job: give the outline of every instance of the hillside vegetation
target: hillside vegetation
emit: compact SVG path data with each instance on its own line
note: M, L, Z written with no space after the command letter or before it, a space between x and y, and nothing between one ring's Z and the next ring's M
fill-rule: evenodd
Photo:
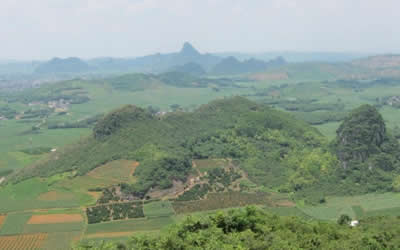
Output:
M351 113L339 128L336 141L329 145L327 141L317 130L285 113L250 101L241 97L233 97L214 101L191 112L174 112L163 115L152 114L149 110L130 105L118 109L108 114L98 121L91 136L63 151L51 155L48 160L19 172L10 180L18 181L37 176L47 177L64 172L72 172L76 175L84 175L97 167L114 160L122 159L140 161L140 166L134 171L138 181L132 185L123 183L119 186L125 200L149 198L152 191L173 188L176 183L186 183L189 175L193 176L192 159L234 159L235 163L230 169L209 169L202 183L182 197L194 197L201 198L208 192L228 191L233 188L232 183L246 175L251 184L240 181L240 190L246 190L248 185L280 192L293 194L295 199L303 199L312 203L323 203L326 195L333 195L351 193L356 194L379 191L391 191L396 189L399 170L399 144L386 132L384 120L373 106L362 106ZM117 193L113 190L105 200ZM234 170L238 166L243 173Z
M190 159L225 158L232 158L237 160L241 168L246 171L251 181L277 190L287 182L294 184L290 188L304 183L297 183L298 177L305 179L305 183L309 184L316 180L323 171L307 172L291 162L299 161L303 158L317 156L322 165L317 167L326 168L326 174L334 162L333 156L321 147L324 143L323 137L314 129L305 123L297 120L285 113L270 108L264 105L259 105L244 98L236 97L214 101L201 107L193 112L176 112L167 114L163 116L152 115L149 111L133 106L126 106L112 112L99 121L93 131L93 135L63 152L53 154L49 160L34 167L26 169L16 175L13 180L21 180L35 176L48 177L61 172L73 171L78 175L83 175L93 169L107 162L118 159L130 159L140 161L140 165L135 173L138 177L138 183L128 189L141 197L151 188L166 188L171 187L173 181L185 180L191 168Z
M100 245L93 243L79 245L74 249L141 249L146 250L161 249L165 250L170 249L276 249L377 249L399 249L400 243L397 234L399 229L398 218L374 218L363 220L359 228L350 228L345 220L339 220L338 223L309 221L296 217L280 217L266 213L253 207L248 207L242 210L232 210L228 212L221 212L202 218L196 218L190 217L180 223L175 225L159 236L133 236L126 244L120 243L107 242Z

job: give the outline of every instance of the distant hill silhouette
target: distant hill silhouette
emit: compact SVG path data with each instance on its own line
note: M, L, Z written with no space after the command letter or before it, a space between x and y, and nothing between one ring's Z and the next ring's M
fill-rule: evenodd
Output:
M60 58L55 58L45 63L41 64L35 69L35 73L41 74L56 73L81 73L89 70L89 65L85 62L78 58L71 57L71 58L62 59Z
M279 66L285 64L286 62L281 56L268 62L263 61L252 58L242 62L231 56L224 59L220 62L212 69L211 73L216 74L237 74L252 73L265 71L268 67Z
M184 65L190 63L195 63L201 66L203 69L208 70L221 61L220 57L209 54L202 54L193 47L189 42L185 42L182 48L179 52L163 54L158 53L156 54L130 59L105 58L90 60L88 63L102 71L123 71L130 70L130 71L158 73L168 71L172 68Z

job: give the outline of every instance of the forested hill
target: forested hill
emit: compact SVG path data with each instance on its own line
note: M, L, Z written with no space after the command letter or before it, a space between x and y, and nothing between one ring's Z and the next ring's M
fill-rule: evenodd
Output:
M136 188L144 192L150 188L159 185L161 179L164 187L168 187L174 179L184 179L191 167L186 163L193 159L218 158L229 158L236 159L241 162L241 166L255 183L277 188L292 179L297 172L288 164L288 159L294 160L296 152L310 152L323 143L323 138L319 132L305 123L295 119L286 113L272 109L264 105L260 105L241 97L217 100L202 106L193 112L175 112L164 114L153 114L149 111L135 106L127 106L110 113L97 123L92 136L62 151L53 154L49 160L19 173L13 180L20 180L35 176L40 176L44 177L67 171L76 171L77 175L82 175L102 164L117 159L133 159L142 163L135 173L139 180ZM183 167L177 171L172 168L166 170L165 162L179 162ZM319 151L330 164L330 155Z
M36 176L49 177L59 173L71 172L76 176L83 175L104 164L119 159L140 161L140 165L135 172L137 183L123 185L122 192L137 199L148 197L149 192L156 189L161 190L172 188L175 182L186 183L189 176L193 171L192 160L201 159L232 159L250 182L252 186L292 194L293 199L302 199L311 203L323 203L326 195L351 194L394 190L399 188L399 145L386 131L382 118L373 106L363 106L353 112L346 119L338 131L337 140L330 144L316 129L284 112L251 101L242 97L234 97L214 101L191 112L178 111L164 114L130 105L118 109L108 114L98 121L93 130L93 135L59 152L50 155L48 159L22 171L13 176L12 181L18 181ZM221 177L230 175L225 184L231 183L237 173L214 173Z

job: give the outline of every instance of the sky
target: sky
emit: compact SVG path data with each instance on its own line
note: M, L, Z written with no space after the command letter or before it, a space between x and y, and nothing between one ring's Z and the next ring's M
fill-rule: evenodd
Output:
M75 56L89 58L104 56L123 57L134 57L158 52L165 53L179 50L185 41L189 41L202 52L224 52L229 51L252 52L287 51L313 51L387 53L400 53L400 18L398 14L400 7L400 0L174 0L0 0L0 59L28 60Z

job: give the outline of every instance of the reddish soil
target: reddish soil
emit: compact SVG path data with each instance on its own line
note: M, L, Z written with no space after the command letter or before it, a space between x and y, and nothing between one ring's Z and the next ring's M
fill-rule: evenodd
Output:
M71 223L84 221L81 215L79 214L49 214L47 215L33 215L30 219L27 224L48 224L67 223Z
M45 193L44 193L39 196L38 199L38 200L47 201L67 200L72 199L74 198L72 194L62 193L60 193L56 191L50 191Z
M0 215L0 230L1 228L1 227L5 220L6 216L7 215Z
M91 239L94 238L108 238L119 237L130 236L134 234L134 232L112 232L110 233L98 233L86 235L85 238Z
M279 207L294 207L295 205L295 203L291 201L287 200L285 201L280 201L275 203L274 205L278 206Z
M1 236L0 239L0 245L1 249L40 249L43 244L47 239L48 235L47 233L39 233L37 234L28 234L24 235L8 236Z

